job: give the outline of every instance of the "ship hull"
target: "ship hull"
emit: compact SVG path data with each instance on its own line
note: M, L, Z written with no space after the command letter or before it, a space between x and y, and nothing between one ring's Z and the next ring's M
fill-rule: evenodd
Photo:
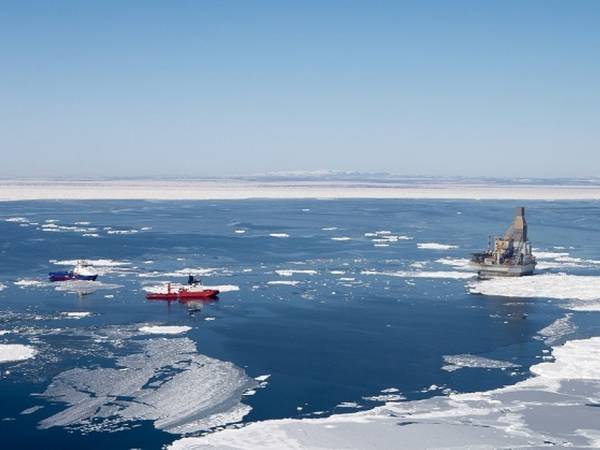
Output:
M97 274L93 275L86 275L78 274L71 272L50 272L49 277L50 281L55 282L61 281L76 280L91 281L95 281L98 276Z
M506 277L518 277L532 275L534 272L535 264L517 265L493 265L477 264L475 266L478 271L478 276L481 278Z
M183 300L206 299L213 299L217 297L219 293L219 290L206 289L201 291L193 291L181 290L177 292L155 293L150 293L146 294L146 299L151 300Z

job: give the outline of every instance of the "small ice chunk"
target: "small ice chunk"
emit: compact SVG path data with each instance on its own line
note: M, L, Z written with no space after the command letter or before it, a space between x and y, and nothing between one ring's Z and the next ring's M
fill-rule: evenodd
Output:
M150 334L182 334L192 329L188 326L144 326L139 328L139 331Z
M299 284L299 281L287 280L276 280L274 281L269 281L268 280L267 285L284 285L295 286Z
M417 247L420 249L439 250L445 250L454 249L459 248L457 247L459 246L455 245L444 244L431 242L427 242L425 243L417 243Z
M73 318L78 319L91 316L91 313L89 312L63 312L62 314L69 318Z
M279 269L274 272L281 276L287 277L294 276L292 275L296 274L317 275L317 270L305 269Z
M19 344L0 344L0 363L21 361L33 358L37 353L36 349L31 346Z

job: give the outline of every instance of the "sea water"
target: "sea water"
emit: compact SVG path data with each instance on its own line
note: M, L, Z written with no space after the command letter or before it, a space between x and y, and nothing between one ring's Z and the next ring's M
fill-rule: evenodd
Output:
M0 362L0 430L3 448L77 448L158 448L181 437L252 421L289 417L316 417L371 408L387 401L402 401L452 393L482 391L530 378L529 367L548 358L548 348L568 338L598 336L597 311L566 310L563 300L534 296L481 295L467 263L468 255L485 247L489 236L501 234L510 223L515 206L525 206L532 242L540 258L540 271L546 276L579 275L594 276L600 273L599 204L591 202L432 201L420 200L240 200L236 201L91 201L13 202L0 204L0 344L23 350L23 359ZM217 301L186 303L145 300L146 292L163 288L167 282L185 283L188 273L198 276L204 284L223 290ZM96 283L47 283L47 272L68 268L82 258L94 263L100 274Z

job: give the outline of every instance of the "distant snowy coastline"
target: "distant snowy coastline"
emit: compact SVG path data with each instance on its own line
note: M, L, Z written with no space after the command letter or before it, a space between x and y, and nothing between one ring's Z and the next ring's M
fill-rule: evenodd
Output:
M0 201L67 199L129 199L152 200L207 200L263 198L379 198L398 199L405 198L428 199L498 199L533 200L600 200L600 180L588 179L575 180L497 179L434 178L375 176L357 176L296 177L272 176L226 179L122 179L72 180L8 179L0 180Z

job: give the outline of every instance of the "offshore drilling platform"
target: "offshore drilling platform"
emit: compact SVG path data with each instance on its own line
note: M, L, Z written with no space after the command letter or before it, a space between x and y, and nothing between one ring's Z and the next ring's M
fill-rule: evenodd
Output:
M518 207L511 225L503 237L495 237L493 247L490 239L487 250L483 252L474 254L471 262L478 270L479 278L523 276L533 274L536 264L536 260L532 253L532 249L527 234L527 224L525 218L525 209L522 207Z

